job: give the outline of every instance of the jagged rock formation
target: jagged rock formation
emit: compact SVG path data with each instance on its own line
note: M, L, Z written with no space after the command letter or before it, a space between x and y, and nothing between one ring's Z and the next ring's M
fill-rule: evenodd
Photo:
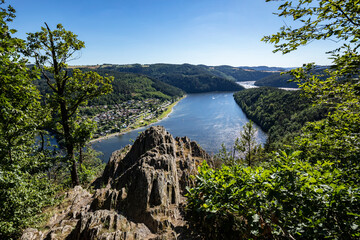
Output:
M24 232L22 239L137 239L179 239L185 222L181 209L184 199L185 188L192 185L191 175L196 174L197 165L205 159L210 160L210 156L195 143L190 141L187 137L174 139L163 127L157 126L148 129L140 135L132 146L128 146L113 153L105 169L102 177L98 179L97 184L104 187L97 189L91 198L79 187L74 189L79 195L84 196L87 200L82 201L78 198L68 210L54 217L49 226L50 230L44 233L31 228Z

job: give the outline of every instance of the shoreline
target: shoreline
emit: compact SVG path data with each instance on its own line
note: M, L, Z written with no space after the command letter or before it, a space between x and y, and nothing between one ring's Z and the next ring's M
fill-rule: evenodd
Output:
M186 95L185 95L175 102L169 105L164 113L157 118L155 119L150 120L149 122L144 125L138 126L139 123L137 121L134 128L130 127L127 128L122 131L110 134L96 138L89 141L90 144L95 142L98 141L104 140L109 138L125 134L131 131L142 128L161 121L168 117L173 111L173 108L182 100L188 96Z

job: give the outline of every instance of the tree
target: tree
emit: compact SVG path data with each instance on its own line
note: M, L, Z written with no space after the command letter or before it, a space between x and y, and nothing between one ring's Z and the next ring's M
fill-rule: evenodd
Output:
M360 44L360 35L359 0L338 0L324 1L301 0L299 1L288 1L280 6L277 15L283 17L290 17L295 21L300 23L300 27L294 28L287 26L281 28L280 32L263 38L264 42L275 43L275 52L279 51L285 54L295 50L301 45L305 45L314 40L332 40L339 43L339 48L329 51L334 64L326 72L326 77L314 74L310 71L314 68L314 63L291 71L295 81L299 82L305 96L313 98L315 104L325 104L331 110L327 119L320 122L310 124L304 130L303 137L298 140L298 144L303 151L303 157L315 161L319 159L330 159L338 161L343 164L348 163L356 164L359 158L360 146L360 139L358 134L360 130L360 83L359 79L360 65L360 55L358 51Z
M338 204L330 204L331 208L343 208L339 213L330 208L328 218L333 218L342 223L353 223L354 227L352 230L357 230L360 220L359 215L351 215L350 213L359 212L359 207L360 196L359 192L360 156L360 83L359 79L360 67L360 56L359 52L360 42L360 34L359 1L355 0L304 1L289 1L279 7L279 16L290 16L295 21L301 22L301 26L295 29L288 27L283 27L280 32L271 36L263 37L265 42L275 43L275 51L286 53L296 50L299 46L304 45L314 40L325 40L330 39L339 43L339 48L329 51L334 64L326 70L327 76L316 75L311 72L315 64L308 64L301 68L290 71L295 81L299 82L305 96L311 97L315 104L324 104L330 109L326 119L316 122L308 123L300 137L294 143L302 151L300 159L313 164L321 164L330 163L339 188L343 188L343 192L337 192L331 193L338 199L344 199L334 201ZM344 238L351 239L347 232L350 228L341 227L338 231L342 233ZM346 203L344 191L351 194L351 203ZM340 214L340 212L348 212L347 214ZM353 239L358 235L352 235Z
M33 216L40 212L43 207L51 202L53 193L52 186L47 180L43 170L47 167L44 161L44 152L39 152L35 141L35 137L39 131L39 127L44 121L47 114L42 109L39 102L40 94L32 82L38 75L37 71L32 71L26 67L27 60L22 58L20 51L24 49L25 45L23 40L13 37L16 30L9 28L8 23L14 19L15 15L15 10L10 6L0 8L0 105L0 216L0 239L18 239L21 228L31 223L36 222L37 218ZM0 1L0 6L3 6L4 1Z
M42 27L40 32L32 33L28 33L27 44L27 55L33 57L37 66L39 67L46 81L52 92L48 97L48 103L52 111L54 126L52 130L62 137L66 154L66 161L71 164L71 176L73 186L80 184L77 169L77 162L75 154L76 148L76 144L82 146L91 136L95 124L88 120L82 121L78 116L79 106L86 104L88 101L105 94L111 91L111 87L112 77L103 77L94 72L86 72L84 73L77 69L70 71L67 67L67 63L76 57L75 54L84 47L84 42L77 39L77 36L70 31L65 30L61 24L58 24L56 30L52 31L45 22L46 27Z
M1 66L0 71L1 78L0 79L0 128L0 155L1 159L13 160L13 151L15 151L33 137L34 130L38 124L40 107L39 100L39 93L35 87L31 82L36 73L27 70L26 65L26 60L22 58L18 50L24 48L24 44L23 40L10 36L17 31L9 28L6 23L13 20L15 11L10 5L7 9L1 9L0 28L1 41L0 56L0 62ZM4 4L3 0L0 4Z
M257 152L261 147L257 144L256 139L256 135L257 131L254 126L253 122L251 120L243 126L243 130L240 133L240 138L237 138L235 142L235 149L239 152L245 155L245 160L248 164L250 167L253 163Z
M274 13L280 17L290 17L301 26L295 28L288 26L283 26L278 33L269 36L265 36L262 40L269 43L275 44L275 48L274 53L279 51L285 54L294 51L300 46L304 46L316 40L330 40L339 43L339 47L328 51L331 56L334 64L331 69L330 74L331 77L327 79L327 85L334 85L339 78L351 81L359 88L359 79L353 79L359 74L360 56L358 51L360 46L360 33L359 2L356 0L300 0L296 1L287 1L278 7L279 13ZM295 75L297 81L305 80L310 81L312 76L301 74ZM299 71L310 70L311 64ZM314 84L321 85L316 83L316 78ZM268 2L275 0L266 0ZM307 87L308 85L302 86Z
M273 152L271 160L258 167L248 168L237 165L215 171L204 164L199 169L196 186L188 191L188 207L196 227L203 230L208 236L220 238L271 239L359 239L360 213L360 166L359 162L360 156L360 92L358 75L360 66L358 50L360 1L338 0L322 1L300 0L298 1L287 1L280 6L278 16L290 16L296 21L301 21L302 26L296 29L285 27L278 33L263 39L276 44L276 50L285 53L295 50L298 46L307 44L311 40L326 39L330 36L335 37L343 46L331 53L335 63L327 72L328 76L319 76L310 71L313 65L307 65L302 68L291 71L296 81L301 82L302 93L313 98L314 104L323 103L330 108L326 119L309 123L302 129L302 133L286 151ZM234 234L229 236L229 232Z
M215 158L215 165L226 164L224 165L232 166L238 163L232 153L227 151L226 146L223 144L221 144L221 147L218 154L216 154L214 160ZM218 167L217 165L216 167Z
M275 44L275 52L279 51L285 54L295 50L300 46L305 45L314 40L332 40L343 44L340 47L331 51L337 66L346 66L347 70L353 70L356 74L359 70L358 65L360 58L357 52L360 45L359 40L360 35L359 30L360 25L359 12L359 2L356 0L300 0L296 1L287 1L278 7L279 13L274 13L280 17L290 17L301 26L295 28L288 26L283 26L280 31L273 35L264 37L263 41ZM266 0L267 3L275 0ZM342 53L341 57L338 53Z

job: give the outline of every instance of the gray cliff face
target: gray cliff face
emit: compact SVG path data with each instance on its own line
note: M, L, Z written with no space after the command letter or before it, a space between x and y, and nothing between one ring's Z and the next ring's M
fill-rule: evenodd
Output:
M74 212L67 212L65 217L58 216L58 220L54 220L49 232L43 233L33 229L25 231L22 239L160 239L181 239L181 233L186 222L181 212L185 199L184 195L187 187L192 185L191 175L196 174L198 165L205 159L210 160L209 155L194 142L192 142L186 137L174 139L163 127L157 126L148 129L139 136L132 146L128 146L113 153L104 171L103 175L98 181L99 186L105 186L96 190L93 196L85 202ZM70 222L72 225L65 224Z

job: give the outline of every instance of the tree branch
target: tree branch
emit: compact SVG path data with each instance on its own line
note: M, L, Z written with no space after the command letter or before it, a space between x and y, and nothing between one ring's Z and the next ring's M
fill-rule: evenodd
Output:
M65 72L62 83L61 87L64 91L65 89L66 83L69 78L68 73L65 69Z
M360 24L355 22L343 11L341 7L336 4L333 4L345 17L350 22L356 26L360 26Z
M46 78L48 86L55 92L58 93L58 90L52 85L50 81L51 81L49 77L46 75L44 70L41 70L42 73L45 78Z
M71 117L76 111L78 107L84 100L86 96L86 93L85 93L80 97L79 97L75 104L70 108L69 109L69 117Z
M53 35L47 23L45 22L44 24L46 25L49 35L50 44L53 63L54 68L56 76L57 75L60 73L59 65L58 65L56 53L55 48L54 42Z

